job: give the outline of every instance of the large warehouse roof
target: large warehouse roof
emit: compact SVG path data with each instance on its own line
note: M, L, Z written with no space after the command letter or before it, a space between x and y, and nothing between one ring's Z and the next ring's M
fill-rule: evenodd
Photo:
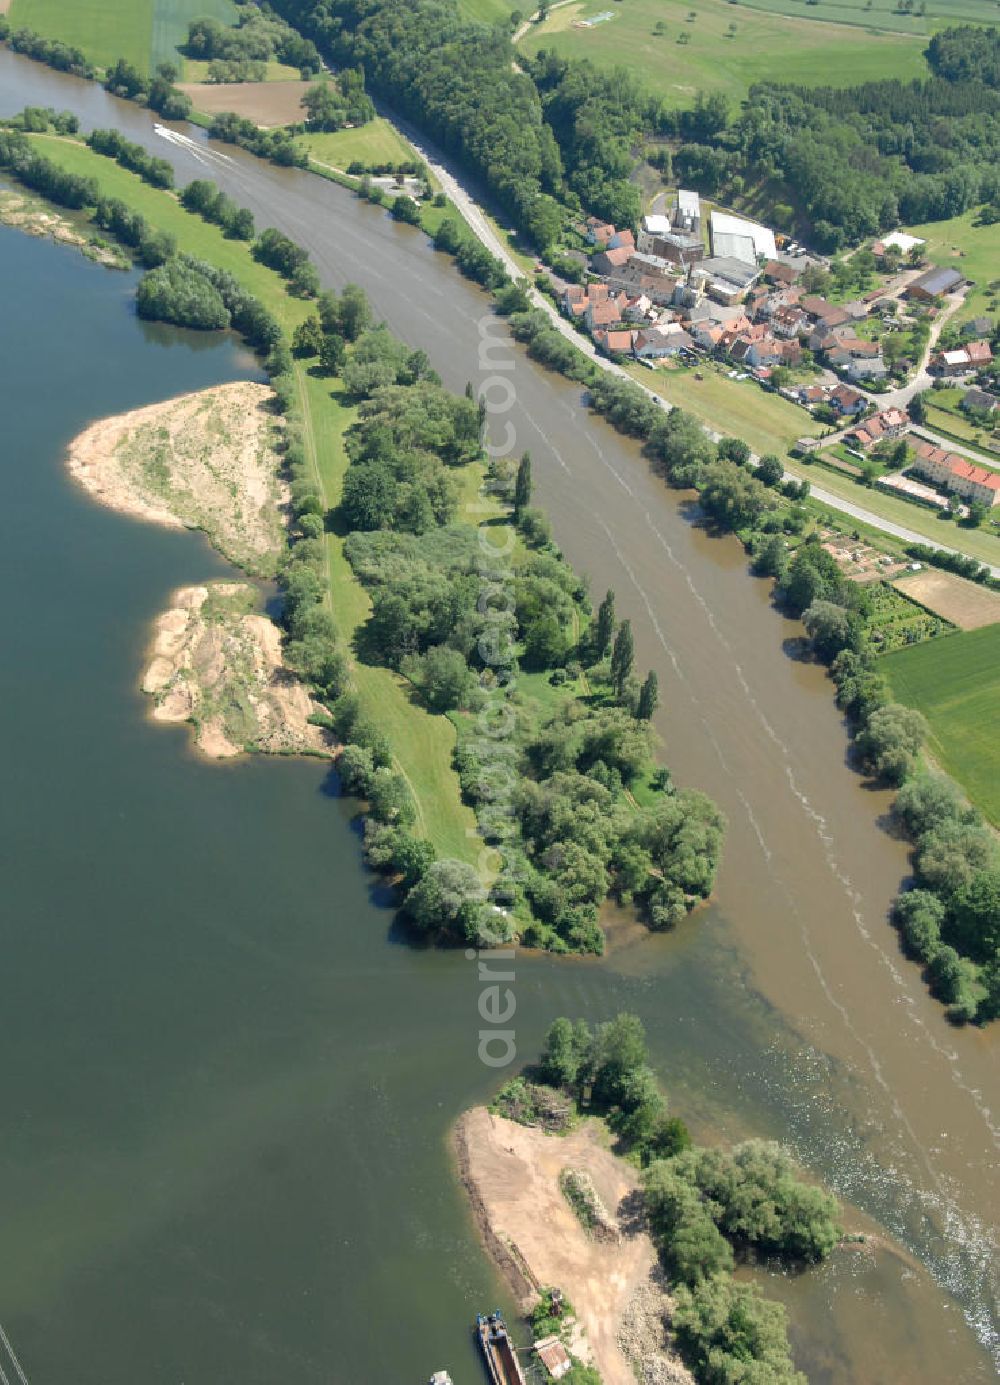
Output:
M773 259L777 253L774 233L765 226L725 213L715 211L711 217L711 230L713 254L718 255L728 253L716 247L716 236L725 237L752 237L756 256Z

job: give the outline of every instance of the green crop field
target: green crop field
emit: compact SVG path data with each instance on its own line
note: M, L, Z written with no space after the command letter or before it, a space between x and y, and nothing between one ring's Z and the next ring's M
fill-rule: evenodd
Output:
M879 664L889 681L896 699L923 712L931 728L929 748L942 767L962 784L969 796L995 824L1000 824L1000 739L996 733L1000 723L1000 623L888 654Z
M976 23L992 24L1000 21L1000 7L995 0L923 0L924 14L900 12L897 0L816 0L815 4L803 0L737 0L741 6L781 15L797 16L813 21L823 21L918 35L927 34L949 24ZM919 0L913 10L921 10L921 4Z
M902 35L874 34L845 27L751 10L719 0L632 0L616 5L613 0L582 0L553 10L543 24L533 26L519 46L529 54L547 47L575 60L588 57L605 66L621 65L672 105L688 105L697 91L722 91L737 103L755 81L778 79L810 85L840 85L889 77L909 78L926 74L922 39ZM610 11L612 18L589 29L576 27L581 20ZM666 32L653 32L660 23Z
M908 232L926 240L926 255L933 263L956 268L975 285L954 321L958 323L983 314L996 316L1000 308L1000 224L989 226L975 226L976 212L970 211L959 217L907 228Z
M164 61L181 62L176 46L185 40L190 19L206 16L233 23L238 12L233 0L14 0L10 13L11 22L78 47L97 65L107 66L121 56L145 71Z

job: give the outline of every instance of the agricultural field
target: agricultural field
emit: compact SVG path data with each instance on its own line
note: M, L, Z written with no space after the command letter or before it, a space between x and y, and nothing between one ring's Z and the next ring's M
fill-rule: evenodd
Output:
M943 768L957 779L971 798L994 824L1000 824L1000 738L996 735L1000 720L1000 624L995 624L886 655L879 663L898 700L921 711L930 724L929 750Z
M917 35L929 34L949 24L976 23L990 24L998 21L998 7L995 0L917 0L910 13L900 9L899 0L814 0L813 4L804 0L737 0L741 6L778 15L791 15L813 21L844 24L870 29Z
M629 0L621 5L608 0L581 0L552 10L544 23L533 26L518 46L528 54L546 47L574 59L589 58L603 66L622 66L671 105L688 106L698 90L723 92L735 104L744 98L750 85L765 78L816 85L832 82L839 85L889 77L909 78L926 74L922 39L901 35L878 34L743 8L718 0ZM575 27L583 20L608 12L613 17L591 28Z
M14 0L9 13L11 22L78 47L96 64L106 67L120 57L124 57L145 72L164 61L182 62L176 46L186 38L189 21L199 17L213 17L227 23L235 21L237 9L232 0L43 0L42 0Z
M1000 593L950 572L938 568L926 567L918 572L908 572L893 583L896 589L961 629L970 630L1000 622Z
M1000 309L1000 224L989 226L976 226L976 211L970 211L959 217L906 228L907 233L923 238L927 243L924 253L933 264L956 268L976 285L967 295L962 307L952 320L957 325L976 316L997 314ZM1000 23L1000 5L996 18Z

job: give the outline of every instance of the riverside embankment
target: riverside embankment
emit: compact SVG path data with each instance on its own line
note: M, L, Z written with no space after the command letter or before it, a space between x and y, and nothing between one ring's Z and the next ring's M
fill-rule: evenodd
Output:
M902 1239L936 1277L937 1285L891 1256L844 1279L780 1282L818 1380L892 1379L870 1365L884 1360L909 1381L990 1379L991 1367L962 1320L959 1305L985 1340L995 1322L995 1236L988 1210L997 1206L996 1033L952 1032L899 952L884 913L907 868L906 849L884 829L888 797L865 787L845 762L846 740L822 672L796 658L799 628L772 613L764 586L748 579L739 545L705 537L686 504L651 476L638 451L586 414L573 387L538 370L512 345L504 371L500 349L479 369L480 325L490 321L489 303L414 233L334 186L221 149L170 143L156 135L147 113L2 52L0 97L10 111L30 102L76 108L85 124L113 124L176 163L179 180L211 175L264 225L275 224L307 246L327 283L360 282L399 335L425 348L449 385L501 375L513 385L514 405L496 424L512 423L518 449L531 449L539 499L550 511L563 549L600 595L611 584L635 627L640 663L657 667L665 705L658 722L679 780L703 787L725 805L731 824L715 910L676 937L625 944L600 965L522 960L518 969L526 1052L533 1034L551 1015L635 1008L645 1016L652 1049L683 1113L710 1130L785 1134L808 1164ZM365 1069L393 1142L406 1143L396 1108L411 1110L400 1083L407 1043L443 1081L421 1096L461 1110L490 1080L474 1071L475 982L462 958L417 957L389 948L401 991L379 991L383 1063ZM405 1257L440 1241L411 1206L403 1226L430 1239L404 1253L399 1232L370 1202L371 1222L338 1207L355 1237L386 1238ZM439 1154L429 1124L405 1188L426 1187L455 1210L432 1171ZM462 1033L427 1012L429 997L456 1002L468 1032L468 1068L461 1061ZM343 964L374 977L380 964L348 929ZM275 1319L238 1274L240 1311L252 1300L279 1337ZM199 1251L216 1272L221 1259L198 1237ZM387 1150L384 1177L401 1177ZM352 1140L346 1119L338 1121L338 1139ZM380 1277L370 1266L363 1279L370 1290Z

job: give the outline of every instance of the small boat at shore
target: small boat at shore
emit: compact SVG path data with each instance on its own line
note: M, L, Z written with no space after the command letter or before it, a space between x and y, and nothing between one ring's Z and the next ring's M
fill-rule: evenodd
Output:
M493 1314L477 1316L476 1324L477 1332L485 1358L492 1385L526 1385L525 1377L501 1313L497 1309Z
M430 1378L429 1385L453 1385L452 1379L446 1370L436 1371Z

